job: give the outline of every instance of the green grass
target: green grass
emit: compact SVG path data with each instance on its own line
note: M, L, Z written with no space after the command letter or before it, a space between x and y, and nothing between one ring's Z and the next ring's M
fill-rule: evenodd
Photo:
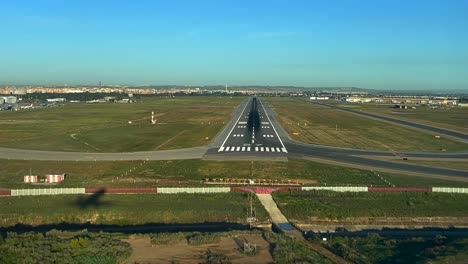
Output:
M308 192L280 193L274 193L274 198L280 209L288 219L293 219L301 221L306 221L311 217L315 217L335 219L340 219L348 217L408 217L457 216L468 216L468 196L464 194L422 193L351 193L319 192L312 191Z
M62 223L82 223L124 225L137 225L149 223L168 224L181 224L211 222L226 222L245 223L247 210L249 203L247 193L227 193L225 194L180 194L176 195L164 194L129 195L105 195L98 197L99 203L91 203L87 205L85 201L89 199L90 195L66 195L51 197L46 196L2 197L0 204L0 225L5 227L14 225L18 223L35 226L40 225ZM267 219L267 214L259 202L255 200L254 204L258 219L263 220Z
M457 142L444 138L437 139L433 135L406 128L333 109L304 101L284 98L269 98L268 100L273 106L278 115L279 121L293 139L301 142L340 147L354 148L376 150L436 152L441 152L441 148L449 152L463 151L468 150L468 145ZM294 133L299 133L299 135L294 135Z
M149 187L172 186L201 186L204 178L249 178L258 179L262 178L273 179L299 179L314 185L333 185L346 186L350 185L369 186L388 186L384 179L397 186L427 186L468 187L468 183L419 177L413 177L396 174L384 173L378 173L366 170L343 167L296 159L291 159L286 162L280 162L258 161L254 162L244 161L223 161L189 160L159 161L147 161L84 162L68 161L33 161L11 160L0 160L0 188L44 188L44 186L36 186L23 183L23 176L28 175L31 167L33 175L43 176L49 173L67 173L67 178L63 183L53 187Z
M0 147L46 150L104 152L115 152L138 151L181 148L205 145L213 138L230 119L233 111L244 98L238 97L231 98L225 97L188 97L164 98L160 97L148 98L133 104L108 103L104 104L68 104L61 107L27 110L14 112L8 111L0 112ZM151 126L150 121L151 110L155 112L157 124ZM132 120L132 124L127 123Z
M346 108L350 108L354 110L368 112L374 114L382 115L390 117L429 125L457 131L464 133L468 133L468 108L455 108L445 109L443 108L433 109L428 106L417 106L416 109L399 109L393 108L393 105L380 105L364 103L343 103L330 101L334 104Z
M463 170L468 171L468 162L466 161L435 161L415 160L407 160L407 162L414 164L428 166L442 168L447 168L452 169Z

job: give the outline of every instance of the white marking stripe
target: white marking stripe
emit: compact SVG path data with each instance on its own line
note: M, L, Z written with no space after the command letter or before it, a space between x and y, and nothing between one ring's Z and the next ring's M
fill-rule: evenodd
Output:
M247 151L251 151L251 147L247 147Z
M224 147L224 145L233 131L235 127L235 125L233 125L228 135L223 142L221 147ZM250 103L250 100L248 100L248 101L245 105L235 124L239 123L239 121L242 116L242 115L244 112L248 104L249 101ZM246 122L245 123L246 125Z
M220 147L218 151L218 152L222 152L224 149L224 147Z
M271 151L274 152L275 152L275 148L273 147L271 147Z
M239 136L244 137L244 135L242 134Z
M242 151L245 151L245 147L242 147Z
M260 147L260 151L264 152L262 151L264 151L264 147Z
M266 115L275 133L278 138L278 139L280 142L281 143L283 152L288 153L284 145L275 128L272 124L270 119L268 115L268 114L263 106L263 104L259 99L260 104L265 112ZM263 122L262 123L263 125Z
M265 147L265 149L268 153L270 151L269 147Z
M258 151L259 148L257 147L255 147L255 151Z
M278 146L276 149L277 152L281 152L280 148Z
M226 149L224 150L229 151L230 147L226 147Z
M240 151L240 147L238 147L237 146L236 151Z

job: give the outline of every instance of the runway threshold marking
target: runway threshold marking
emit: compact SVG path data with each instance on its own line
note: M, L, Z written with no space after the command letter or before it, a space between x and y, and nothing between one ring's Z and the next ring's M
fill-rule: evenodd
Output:
M223 148L225 144L228 139L232 133L234 129L235 128L237 123L239 123L240 118L242 117L246 108L250 101L250 98L246 103L242 111L239 116L239 117L233 125L229 133L223 142L219 150L218 151L218 152L222 151L221 148L222 146Z
M270 119L267 112L266 111L263 105L262 101L259 100L261 106L262 106L264 113L265 111L265 115L266 115L269 122L282 146L282 148L283 152L288 153L284 145L284 144L278 134L276 129Z

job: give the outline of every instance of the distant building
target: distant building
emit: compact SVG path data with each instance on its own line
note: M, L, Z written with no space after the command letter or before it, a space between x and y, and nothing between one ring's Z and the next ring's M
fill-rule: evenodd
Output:
M24 176L24 183L36 183L38 180L38 176L29 175L25 175L27 176Z
M5 97L1 97L0 99L0 103L9 104L16 104L17 102L17 97L15 96L7 96Z
M66 102L66 98L50 98L45 100L48 100L46 101L50 103L55 102Z
M65 174L47 174L46 177L46 182L49 183L58 183L62 182L65 178Z
M329 97L327 96L312 96L311 95L310 100L329 100Z
M112 96L106 96L105 98L104 96L104 101L111 102L116 102L116 97Z

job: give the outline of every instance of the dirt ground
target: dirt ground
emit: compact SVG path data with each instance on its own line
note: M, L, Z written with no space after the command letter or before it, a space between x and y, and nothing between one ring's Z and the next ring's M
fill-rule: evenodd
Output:
M254 264L265 263L274 263L273 259L269 251L269 243L263 239L261 235L241 235L248 241L257 246L257 254L253 256L247 256L240 252L238 246L233 238L222 238L219 243L202 245L188 245L186 241L171 245L152 245L149 238L137 238L124 240L132 246L133 252L130 258L124 264L131 264L170 263L206 263L205 253L209 250L214 253L222 254L228 257L230 263Z

